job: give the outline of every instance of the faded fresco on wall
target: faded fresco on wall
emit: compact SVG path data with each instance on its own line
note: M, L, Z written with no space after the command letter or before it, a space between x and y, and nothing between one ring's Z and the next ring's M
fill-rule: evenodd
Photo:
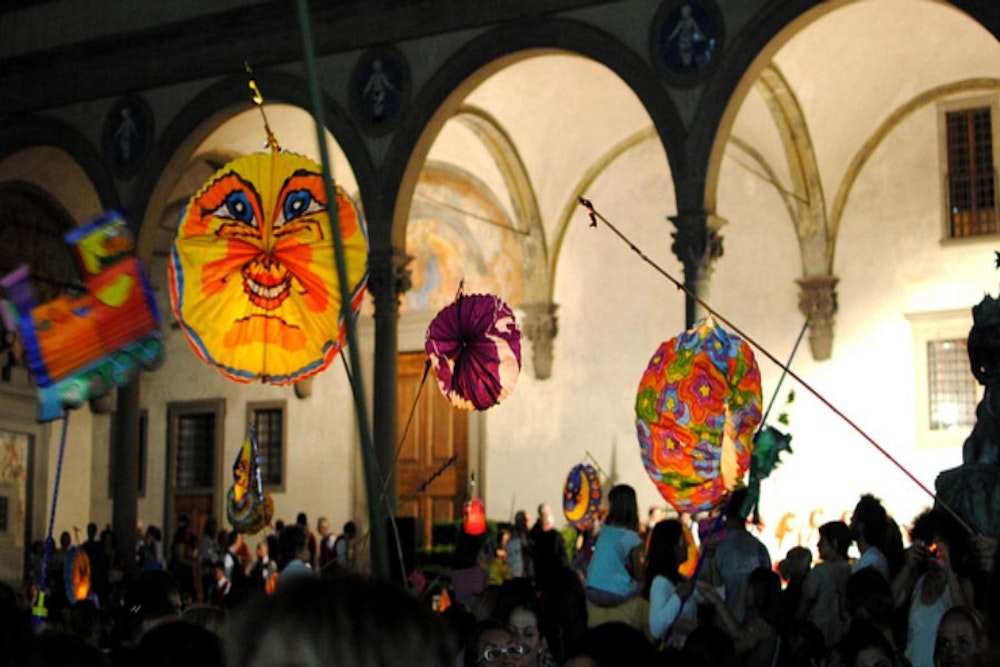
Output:
M407 230L406 253L414 259L410 263L412 286L405 296L402 310L435 312L453 302L459 286L463 281L465 294L482 293L496 294L515 307L523 301L525 290L523 271L524 262L520 242L528 233L518 228L494 198L485 184L459 174L436 170L424 172L414 195Z
M28 453L29 435L0 429L0 492L0 496L6 496L7 509L6 530L0 534L0 545L23 548L26 516L26 503L28 468Z

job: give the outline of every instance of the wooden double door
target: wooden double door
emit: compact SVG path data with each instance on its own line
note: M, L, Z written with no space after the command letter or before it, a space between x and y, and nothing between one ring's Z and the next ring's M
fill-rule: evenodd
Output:
M400 354L398 361L398 429L402 439L397 465L397 516L416 518L425 546L432 546L432 528L434 523L452 521L462 516L462 506L467 497L469 476L468 413L452 406L444 397L437 385L433 370L427 370L427 357L423 352Z

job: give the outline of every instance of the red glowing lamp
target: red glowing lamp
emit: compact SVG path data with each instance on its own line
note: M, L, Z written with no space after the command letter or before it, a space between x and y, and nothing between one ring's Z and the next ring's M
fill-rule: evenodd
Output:
M477 536L483 534L486 530L486 522L484 506L481 500L477 498L473 498L465 503L464 508L464 530L466 534Z

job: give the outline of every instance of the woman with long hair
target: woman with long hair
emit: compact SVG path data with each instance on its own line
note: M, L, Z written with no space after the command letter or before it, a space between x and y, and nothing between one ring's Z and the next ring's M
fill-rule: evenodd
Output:
M695 586L679 572L680 565L687 559L687 541L685 537L682 524L677 519L669 519L658 522L652 530L646 562L644 595L649 601L649 625L650 635L657 640L665 640L668 632L678 618L685 603L692 594Z

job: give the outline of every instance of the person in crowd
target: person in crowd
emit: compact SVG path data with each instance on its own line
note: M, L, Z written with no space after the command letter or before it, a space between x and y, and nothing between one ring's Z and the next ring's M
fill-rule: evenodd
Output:
M527 654L528 647L518 643L509 629L501 622L493 618L489 618L478 622L470 637L464 646L462 664L466 667L479 667L483 665L495 665L499 667L518 667L521 663L522 656Z
M721 598L712 586L704 582L698 582L699 591L714 607L722 626L732 638L741 664L745 667L772 667L775 663L780 648L779 631L782 626L781 615L782 606L780 577L768 567L759 567L751 572L748 578L745 597L745 607L742 623L730 612L727 601Z
M935 636L934 657L933 667L983 667L993 663L987 662L988 638L983 616L973 607L966 605L958 605L952 607L944 613L938 625Z
M488 551L489 547L484 535L470 535L462 530L457 537L452 564L449 574L454 594L454 601L471 611L476 597L483 593L488 584L488 573L491 559Z
M529 533L527 513L523 510L518 510L515 515L510 538L507 545L507 560L512 578L530 577L532 573L531 543Z
M914 667L932 667L936 629L945 612L954 605L974 604L974 594L971 581L965 574L968 561L968 537L963 527L947 512L941 509L929 509L915 518L910 530L912 544L908 550L904 567L893 581L894 600L897 607L909 603L905 656Z
M389 583L363 579L353 576L300 578L286 585L282 582L275 594L250 600L242 613L233 618L226 642L227 665L288 667L393 667L404 664L414 667L454 667L456 651L444 621L414 598ZM308 554L307 539L299 526L288 526L285 530L296 529L306 558ZM512 645L509 632L501 625L504 638L496 645L505 648ZM494 660L472 664L505 664ZM486 652L484 646L474 654Z
M731 493L724 510L725 532L714 548L714 563L720 573L725 589L725 603L737 624L743 624L746 607L746 592L750 573L759 568L771 569L772 565L770 556L764 544L747 530L746 512L744 506L747 500L747 489L739 488Z
M775 568L782 580L784 587L782 593L782 617L786 625L794 618L801 598L804 581L812 567L812 553L808 548L801 546L794 546L787 551L784 559L778 562Z
M567 667L596 667L611 666L650 667L657 664L657 655L654 647L642 631L624 622L611 621L588 629L575 655L566 663Z
M316 575L309 563L308 536L301 523L286 525L279 536L279 554L277 584L277 589L280 590L290 582L302 578L312 578Z
M904 667L905 663L897 653L893 644L883 630L866 619L857 619L831 653L827 667ZM872 569L875 577L882 576Z
M258 591L265 591L267 586L267 582L278 572L278 567L276 562L270 558L269 545L267 539L260 539L256 546L256 559L250 573L250 589Z
M543 620L548 647L558 664L563 664L579 647L588 625L588 617L586 597L583 583L577 574L566 565L552 572L546 588L538 590L540 616Z
M50 609L61 609L67 606L69 602L66 591L65 578L65 566L72 544L72 539L68 531L61 531L58 548L51 546L51 552L48 558L47 579L47 604Z
M218 560L211 564L211 570L213 577L213 583L211 588L207 591L209 595L209 602L215 606L222 607L233 588L231 580L226 575L226 563L222 560Z
M187 620L180 619L159 625L145 633L136 647L134 665L146 667L226 667L223 639L219 635L202 626Z
M307 544L309 555L308 563L314 571L316 570L318 553L318 541L315 535L309 527L307 515L305 512L298 512L296 519L296 524L302 528L307 537Z
M893 651L894 661L901 662L905 659L892 627L894 603L892 590L889 583L875 567L864 567L851 574L844 588L844 605L851 628L860 623L870 625L880 632ZM838 653L843 653L843 645L851 645L846 635L836 647Z
M495 617L504 622L516 641L527 648L520 661L521 667L555 667L558 663L548 648L548 636L551 632L551 628L545 628L534 585L524 577L505 581L499 588Z
M888 515L881 501L872 494L862 494L853 512L850 523L852 536L861 555L852 566L852 571L856 572L866 567L872 567L890 581L889 562L882 548L887 541L889 526Z
M354 521L346 521L342 529L342 533L335 539L333 547L333 557L336 564L340 569L349 572L354 570L356 563L356 557L355 540L357 532L357 528Z
M182 599L188 603L198 599L196 579L197 569L197 540L192 529L188 515L183 514L178 517L178 524L171 542L168 563L168 568L177 580L181 588Z
M198 625L215 634L221 639L226 636L228 621L228 612L226 608L205 602L193 604L185 607L182 613L182 620Z
M847 630L847 621L843 606L843 593L848 579L851 575L851 566L847 551L852 541L849 526L841 520L824 523L818 530L819 538L817 548L821 562L810 570L803 581L801 594L794 617L809 620L821 631L826 647L835 645Z
M690 634L684 644L676 664L683 667L739 667L740 663L733 638L723 629L714 625L708 624L696 627Z
M162 570L164 567L162 541L162 533L158 526L150 525L145 531L143 544L141 552L140 568L146 570Z
M210 601L210 593L215 582L212 570L213 563L222 558L220 546L217 541L218 527L217 519L209 516L204 523L198 550L198 559L202 590L202 601Z
M319 571L324 571L334 559L334 545L336 537L331 529L329 519L324 516L317 520L318 545L317 566Z
M146 633L159 625L180 619L182 615L182 603L180 587L173 575L166 570L143 570L131 581L127 584L124 603L122 610L123 617L118 624L123 631L113 648L112 665L134 665L136 647Z
M787 624L781 638L780 656L778 663L784 667L824 667L827 655L827 645L822 632L815 624L806 618L799 617Z
M539 504L538 509L538 517L529 532L530 539L532 546L532 569L537 586L542 590L546 587L553 573L557 568L568 565L565 541L560 531L554 529L551 507L546 504Z
M626 484L616 484L608 493L609 509L597 540L585 581L588 604L588 622L591 627L610 621L622 621L645 632L648 627L648 602L641 597L642 561L642 540L638 533L639 523L637 502L634 488Z
M666 519L655 524L651 530L646 561L644 594L649 603L649 631L654 640L664 641L678 649L683 643L683 638L693 627L677 628L676 637L673 627L686 603L694 591L694 583L680 574L679 567L687 558L687 541L680 520Z
M110 527L106 527L101 533L100 540L103 554L107 569L108 593L102 601L103 607L107 607L110 601L119 599L124 583L127 565L123 556L116 548L114 541L114 534Z
M94 522L89 522L86 528L87 539L82 546L88 557L90 563L91 581L91 593L97 599L99 604L103 604L108 599L109 585L109 579L108 562L98 535L98 525Z
M244 539L243 533L233 530L228 533L226 540L227 547L222 558L225 571L225 578L230 582L232 590L242 593L252 590L254 586L249 573L252 566L252 562L248 547Z

